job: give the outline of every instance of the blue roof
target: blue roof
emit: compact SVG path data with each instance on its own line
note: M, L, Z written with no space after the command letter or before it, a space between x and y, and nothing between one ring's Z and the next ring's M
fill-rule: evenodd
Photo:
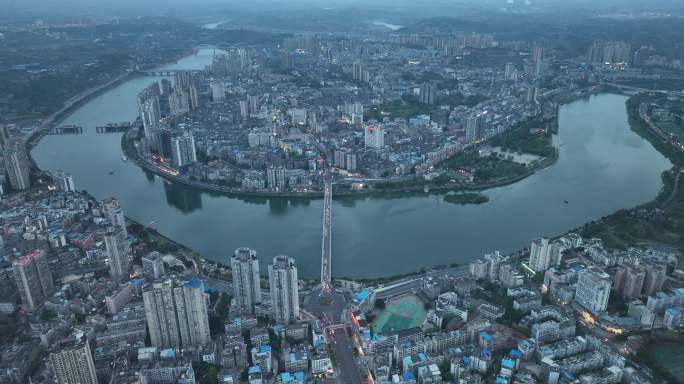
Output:
M189 288L201 288L203 287L203 283L202 280L196 277L194 277L188 282L187 282L185 286Z
M517 349L512 349L510 353L511 357L516 359L521 357L522 356L522 352Z
M285 372L280 374L280 378L283 384L284 383L288 383L293 381L293 379L289 372Z
M264 353L272 351L271 350L271 346L269 345L261 345L259 349L260 353Z
M299 371L297 372L295 372L294 375L295 379L299 381L303 380L305 376L304 373L305 372Z
M367 290L363 290L357 294L354 299L356 301L361 302L366 299L369 295L369 293Z
M411 381L415 380L415 377L413 373L411 372L404 372L403 377L404 381Z
M680 313L677 309L673 307L674 308L669 308L665 311L667 312L671 315L675 316L679 314Z
M513 360L504 358L501 363L502 367L504 367L510 369L514 369L515 365L515 363Z
M419 359L422 361L423 361L427 360L427 356L423 353L422 352L418 354Z
M495 382L495 383L499 383L503 384L508 383L508 380L500 376L497 376Z
M480 333L480 337L484 339L486 341L490 341L492 340L492 336L487 333L488 332L482 331Z
M163 358L174 358L175 356L176 355L174 350L172 349L165 349L160 352L160 356Z
M258 365L256 366L252 366L248 368L248 373L250 374L254 374L261 373L261 370L259 366Z
M412 359L411 356L404 356L403 361L405 364L409 364L412 363Z
M583 268L581 266L577 265L578 266L573 267L573 271L576 272L581 272Z

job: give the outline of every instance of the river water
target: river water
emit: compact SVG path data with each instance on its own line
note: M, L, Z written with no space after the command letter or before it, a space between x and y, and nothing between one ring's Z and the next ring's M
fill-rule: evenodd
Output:
M624 95L600 94L568 104L560 109L558 137L554 138L561 148L557 163L515 184L485 191L491 202L475 206L458 206L443 202L443 195L396 197L336 198L333 205L333 275L339 277L368 277L393 275L439 264L466 263L488 251L511 252L529 245L533 237L556 235L620 209L634 206L654 198L662 185L659 174L670 167L670 162L628 128ZM120 134L96 134L95 126L112 122L131 121L137 116L136 94L156 78L139 77L126 82L87 102L62 123L83 126L83 135L45 136L31 153L41 169L48 170L62 169L72 173L77 187L100 199L112 196L120 200L127 216L144 224L153 222L160 232L199 252L207 259L226 262L236 247L248 246L257 249L263 267L277 253L296 257L300 276L313 278L320 275L322 200L290 200L282 198L236 198L196 191L188 187L169 183L121 159ZM164 67L172 69L201 69L211 61L211 50L201 50L196 54Z

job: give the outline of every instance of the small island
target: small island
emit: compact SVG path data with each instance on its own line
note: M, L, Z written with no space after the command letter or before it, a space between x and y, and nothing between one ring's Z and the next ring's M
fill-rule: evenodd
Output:
M474 193L467 193L449 194L444 197L444 201L453 204L464 205L471 204L475 204L477 205L485 203L489 201L489 199L486 195L479 193Z

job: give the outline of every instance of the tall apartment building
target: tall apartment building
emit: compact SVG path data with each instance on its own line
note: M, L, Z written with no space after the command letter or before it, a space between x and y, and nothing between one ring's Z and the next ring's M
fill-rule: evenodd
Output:
M644 282L643 291L644 295L651 296L657 292L662 291L666 278L667 278L666 269L663 265L654 265L650 264L645 266L646 274Z
M161 283L155 283L145 288L143 292L143 299L147 324L152 345L160 348L197 346L205 344L210 341L210 333L206 300L203 284L200 280L193 280L183 285L178 285L169 280Z
M530 252L530 268L537 272L546 270L553 266L557 265L560 263L563 250L564 250L562 245L556 242L552 242L547 238L534 239L531 245Z
M628 264L623 264L618 267L614 277L614 288L617 293L626 298L634 298L641 295L646 275L646 271L641 267Z
M61 347L60 349L50 353L48 357L48 364L52 370L56 384L97 384L98 382L95 367L87 338L83 338L73 342L69 345Z
M129 246L126 232L120 228L116 227L112 227L104 236L104 240L106 249L109 259L110 275L115 279L120 281L128 279L129 265Z
M384 128L380 126L376 126L368 124L364 128L364 143L366 148L375 149L382 149L384 146Z
M181 167L192 163L197 162L195 142L193 135L190 133L186 133L181 136L173 137L171 140L171 151L174 165Z
M9 142L3 152L6 171L11 187L16 190L24 190L30 188L30 164L22 142L17 140L14 140Z
M32 311L41 307L45 300L53 292L53 282L48 263L46 253L42 250L38 249L30 253L13 262L14 276L21 299L23 305L27 310Z
M103 215L107 218L111 225L123 229L127 233L125 217L118 199L114 198L109 198L102 201L102 207Z
M277 322L286 324L296 321L299 316L299 303L297 270L294 258L282 255L274 257L272 264L268 264L269 281L270 293L274 317Z
M576 289L575 297L575 301L588 310L592 312L604 311L607 307L611 289L612 282L610 276L601 270L595 268L591 268L580 272Z
M255 304L261 304L261 293L259 271L259 261L255 251L249 248L237 248L231 259L232 276L234 296L237 304L242 310L253 313Z

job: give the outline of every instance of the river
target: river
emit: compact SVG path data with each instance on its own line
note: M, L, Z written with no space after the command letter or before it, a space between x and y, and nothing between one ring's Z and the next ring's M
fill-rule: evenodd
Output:
M542 235L553 236L623 208L628 208L653 199L661 187L660 172L670 168L670 163L648 143L629 129L624 95L600 94L561 106L559 118L559 133L555 140L560 146L560 156L555 164L515 184L485 191L491 202L482 205L460 206L443 202L443 195L395 197L336 198L333 205L333 275L339 277L374 277L404 273L439 264L466 263L496 248L507 253L528 246L533 238ZM322 200L290 200L282 198L236 198L201 192L165 181L121 159L120 134L96 134L95 126L112 122L131 121L137 116L136 94L157 78L139 77L123 83L83 105L62 123L84 126L84 134L45 136L31 152L40 168L47 170L62 169L72 173L77 187L100 199L112 196L120 200L127 216L144 224L153 222L160 232L199 252L208 259L226 263L236 247L248 246L258 250L262 268L278 253L296 257L300 276L312 278L319 276L321 245ZM211 61L211 50L202 50L164 68L172 69L201 69Z

